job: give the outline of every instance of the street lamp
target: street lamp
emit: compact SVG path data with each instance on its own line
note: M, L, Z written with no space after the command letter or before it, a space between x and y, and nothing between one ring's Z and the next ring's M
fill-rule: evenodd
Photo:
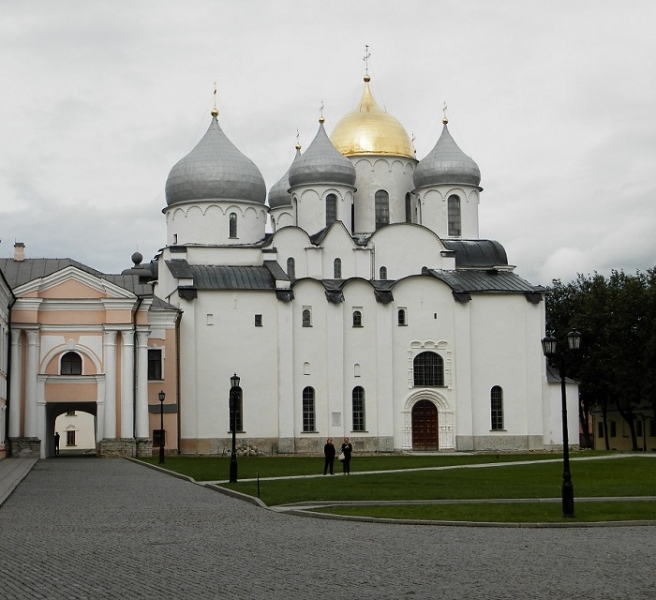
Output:
M574 518L574 494L569 462L569 444L567 418L566 391L566 362L565 358L568 351L576 351L580 350L581 336L580 332L573 330L567 334L568 348L559 350L553 332L547 332L547 336L541 340L544 354L551 363L556 363L559 373L561 388L563 443L563 462L562 505L563 517Z
M236 414L241 393L241 389L239 385L240 381L240 378L236 373L230 377L230 383L231 385L229 399L230 421L230 429L232 433L232 440L230 466L230 477L229 481L232 483L236 483L238 479L237 475L238 471L236 452Z
M160 403L160 435L159 458L159 464L164 464L165 462L164 454L165 450L165 436L163 422L163 416L164 412L163 409L165 397L165 392L160 391L158 395Z

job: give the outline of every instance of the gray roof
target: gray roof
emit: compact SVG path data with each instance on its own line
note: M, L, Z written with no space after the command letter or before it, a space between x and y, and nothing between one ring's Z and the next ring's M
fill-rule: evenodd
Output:
M70 266L74 267L93 276L107 281L132 293L139 297L148 297L153 296L153 289L150 284L140 283L139 275L131 274L105 274L70 258L52 259L41 258L43 259L27 259L20 261L12 259L0 259L0 269L11 288L15 289L31 281L49 276Z
M504 248L499 242L492 240L464 240L440 239L446 248L455 252L457 268L489 268L508 265L507 255Z
M447 284L456 293L525 293L533 294L547 291L540 286L534 286L514 273L506 271L480 270L453 271L428 269L428 273Z
M192 151L172 167L166 183L166 200L168 205L201 200L238 200L264 204L266 197L266 188L261 172L254 163L240 152L221 130L217 118L213 117L208 131Z
M292 164L289 171L290 188L298 185L327 184L342 184L354 186L356 178L356 171L351 161L342 155L331 142L324 129L323 123L320 123L319 129L314 139L306 151L296 160Z
M176 279L187 278L193 279L193 288L200 290L230 290L234 289L245 290L261 290L272 291L276 289L274 277L270 269L265 266L257 267L251 266L201 265L189 265L185 260L168 260L166 263L172 274Z
M459 148L449 132L445 123L442 133L436 144L429 154L419 162L413 175L414 184L417 189L429 186L444 184L462 184L479 186L481 178L480 170L477 164Z
M268 204L270 208L277 208L283 206L291 206L292 202L292 197L289 191L290 185L289 178L290 167L282 178L275 184L271 188L268 195ZM300 146L297 146L296 154L292 162L292 166L301 155Z

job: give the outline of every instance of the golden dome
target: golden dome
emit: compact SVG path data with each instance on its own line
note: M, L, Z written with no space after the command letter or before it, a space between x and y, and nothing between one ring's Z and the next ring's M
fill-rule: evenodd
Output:
M415 158L414 148L407 133L399 121L378 106L371 93L369 85L369 76L365 77L365 89L359 105L340 120L335 127L331 136L332 144L345 156L349 156L369 154L380 155L388 155Z

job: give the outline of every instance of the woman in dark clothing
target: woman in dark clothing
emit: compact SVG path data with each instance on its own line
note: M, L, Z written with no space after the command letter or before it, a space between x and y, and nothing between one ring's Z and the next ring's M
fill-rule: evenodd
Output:
M349 443L349 438L344 438L344 442L341 447L341 451L344 455L344 459L342 462L343 467L343 471L345 475L350 474L350 464L351 460L352 446L350 442Z
M334 475L334 463L335 453L336 453L332 438L328 438L324 447L324 455L325 457L324 470L323 474L326 475L329 469L331 475Z

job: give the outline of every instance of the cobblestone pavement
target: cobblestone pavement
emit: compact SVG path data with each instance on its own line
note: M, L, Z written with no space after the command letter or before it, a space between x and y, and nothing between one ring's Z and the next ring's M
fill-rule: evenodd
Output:
M656 532L653 527L530 529L404 525L314 519L273 512L121 459L83 459L40 460L0 510L0 599L192 599L199 598L288 600L321 598L326 600L395 599L652 599L656 596Z

